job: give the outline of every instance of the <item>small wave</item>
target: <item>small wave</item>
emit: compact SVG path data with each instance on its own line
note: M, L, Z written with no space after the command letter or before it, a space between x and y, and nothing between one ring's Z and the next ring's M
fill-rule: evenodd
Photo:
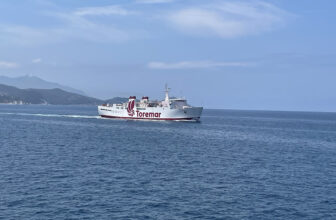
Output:
M29 116L46 117L59 117L76 118L81 118L94 119L98 119L102 118L99 116L83 115L73 115L57 114L40 114L24 113L0 113L0 114L5 115L14 115L25 116Z

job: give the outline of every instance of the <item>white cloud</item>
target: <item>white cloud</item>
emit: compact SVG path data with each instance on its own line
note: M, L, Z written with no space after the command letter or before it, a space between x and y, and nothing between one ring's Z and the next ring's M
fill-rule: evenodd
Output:
M33 63L38 63L42 62L42 59L40 58L35 58L37 59L33 59L32 62Z
M53 39L55 39L55 35L53 35L48 31L40 29L28 27L28 26L6 25L0 25L0 41L3 42L16 45L31 45L40 44L46 41L50 42Z
M53 16L64 21L64 26L60 28L54 30L55 34L61 36L66 39L83 39L88 41L97 42L118 42L127 40L130 36L127 32L121 29L115 27L111 25L95 22L92 21L84 17L73 14L57 13L59 14L53 14Z
M71 11L67 11L63 8L53 7L52 12L46 12L42 14L53 18L50 26L39 27L15 25L11 24L0 24L0 43L3 44L25 45L32 46L75 40L81 40L93 42L108 43L122 42L136 38L147 37L149 32L155 33L157 27L153 25L144 25L142 24L153 18L161 22L162 17L175 28L187 33L195 35L212 35L224 38L230 38L260 33L274 29L285 23L289 13L282 10L271 4L260 1L239 1L227 0L216 4L202 5L198 5L189 1L191 6L187 8L181 8L175 12L170 9L163 9L159 11L153 10L151 14L145 13L140 16L126 16L142 13L134 12L118 5L111 5L100 7L87 7L75 9ZM138 3L149 4L173 2L175 0L133 0ZM120 16L124 19L127 19L125 23L120 20L114 20L115 17L103 18L93 16L109 16L112 15ZM177 4L176 7L181 7L181 4ZM147 29L141 29L142 25ZM139 27L139 29L132 29L135 27ZM128 4L130 8L133 4ZM46 20L51 18L46 17Z
M14 62L0 61L0 68L17 68L19 65L18 64Z
M89 7L81 8L77 9L74 13L74 15L80 16L93 15L126 15L133 14L133 12L131 12L117 5L109 5L111 6L95 7Z
M56 34L64 38L69 39L83 39L88 41L99 42L119 42L124 41L129 39L132 31L128 30L124 30L120 28L116 27L116 25L101 21L91 19L86 15L93 15L97 16L102 15L119 15L123 16L136 13L127 10L119 6L115 5L109 5L111 6L99 7L94 7L80 8L72 12L68 13L55 13L49 14L64 22L64 26L60 28L54 30Z
M93 21L83 15L93 15L112 13L111 8L107 7L109 10L105 11L105 12L97 10L98 8L94 10L85 9L77 10L68 13L62 12L45 13L45 15L50 16L56 19L62 23L55 27L50 27L38 28L26 26L21 26L4 24L0 24L0 41L17 45L32 46L60 42L68 40L84 40L94 42L102 42L106 43L115 42L121 42L129 39L131 35L129 30L127 31L114 26L113 24L107 24L103 22ZM118 12L122 14L122 10ZM134 34L131 36L138 36ZM82 15L77 15L78 13Z
M259 33L272 30L284 24L287 18L290 14L280 9L274 5L260 1L228 1L217 4L209 5L188 8L180 10L170 14L167 18L172 25L184 32L201 35L213 35L225 38L230 38Z
M165 3L169 3L175 1L173 0L136 0L136 3L147 4L152 4Z
M253 64L254 63L242 62L224 62L204 61L183 61L181 62L172 63L158 62L152 62L148 63L148 67L152 69L182 69L205 68L224 67L241 67L252 66Z

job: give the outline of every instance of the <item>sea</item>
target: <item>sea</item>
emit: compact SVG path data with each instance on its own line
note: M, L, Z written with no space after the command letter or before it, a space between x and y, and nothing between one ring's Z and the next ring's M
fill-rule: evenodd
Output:
M217 110L205 109L200 123L184 122L171 122L135 121L98 118L96 106L1 105L0 105L0 219L336 219L336 113L265 111Z

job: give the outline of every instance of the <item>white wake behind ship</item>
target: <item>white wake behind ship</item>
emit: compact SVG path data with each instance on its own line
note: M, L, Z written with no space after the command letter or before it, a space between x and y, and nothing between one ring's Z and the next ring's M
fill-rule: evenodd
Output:
M98 112L101 117L108 118L130 119L141 120L162 120L185 121L199 121L204 107L194 107L187 104L187 100L183 98L169 98L169 89L166 85L165 95L165 99L162 101L150 101L147 96L143 97L140 101L137 101L135 96L130 96L128 102L120 104L105 104L98 106Z

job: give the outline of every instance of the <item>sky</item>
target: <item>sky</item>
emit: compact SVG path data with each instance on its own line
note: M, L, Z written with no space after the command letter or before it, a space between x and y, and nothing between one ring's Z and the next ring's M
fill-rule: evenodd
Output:
M0 75L14 77L28 74L82 90L88 95L99 98L111 98L117 96L146 95L154 99L162 99L165 82L171 89L171 95L185 97L191 105L220 109L292 110L297 111L336 111L336 0L155 0L60 0L56 1L40 0L2 0L0 6Z

